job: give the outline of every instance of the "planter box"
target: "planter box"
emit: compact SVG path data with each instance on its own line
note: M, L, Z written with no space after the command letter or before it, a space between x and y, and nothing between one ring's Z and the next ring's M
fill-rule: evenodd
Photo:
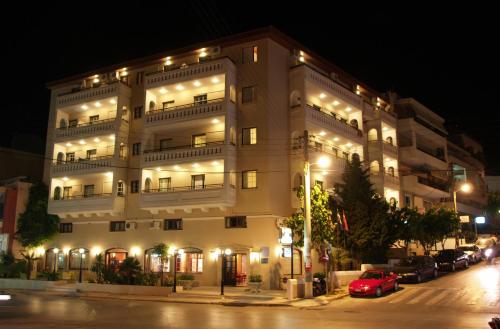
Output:
M250 282L248 283L251 292L256 293L260 292L261 286L262 286L262 282Z

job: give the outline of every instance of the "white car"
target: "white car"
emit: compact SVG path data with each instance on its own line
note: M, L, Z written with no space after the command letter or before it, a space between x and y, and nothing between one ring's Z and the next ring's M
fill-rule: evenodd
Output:
M469 263L476 263L480 261L481 261L482 255L481 250L477 245L473 244L465 244L458 247L458 249L462 250L468 257Z

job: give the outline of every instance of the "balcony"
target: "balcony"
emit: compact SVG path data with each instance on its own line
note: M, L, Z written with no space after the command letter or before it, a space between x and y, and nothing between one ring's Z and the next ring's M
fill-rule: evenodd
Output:
M105 156L100 156L89 159L75 159L75 161L64 161L54 162L51 168L52 176L70 175L78 175L88 173L101 172L109 168L120 166L126 166L124 159L115 159L113 155L107 155Z
M408 175L402 177L402 189L406 191L412 192L420 196L423 196L427 198L444 198L449 197L450 193L449 190L449 186L443 181L436 179L431 179L414 175Z
M333 131L347 138L355 141L361 144L363 135L362 131L355 127L351 125L345 120L337 116L322 110L311 105L305 105L305 118L306 122L311 122L325 129Z
M170 67L164 70L146 74L145 81L145 88L148 89L158 87L163 85L186 80L230 72L235 73L235 64L227 57L221 58L188 64L174 67Z
M55 133L55 139L74 138L88 136L99 135L114 134L116 129L116 118L112 118L108 119L91 122L84 123L73 126L70 126L62 128L56 128Z
M143 167L150 166L156 166L166 164L173 162L181 162L198 161L222 158L234 153L235 149L234 145L224 144L224 141L217 141L213 142L205 143L203 145L193 146L183 146L161 149L153 149L144 151L142 158Z
M368 143L368 152L373 153L382 151L382 152L397 158L398 150L397 146L388 142L381 140L369 140Z
M193 209L200 209L205 212L210 208L217 208L224 210L228 207L234 207L236 200L236 193L233 187L220 183L222 184L209 184L195 187L191 186L181 187L176 187L165 189L152 189L142 191L140 198L140 207L156 215L159 211L165 211L169 213L173 213L177 210L182 210L190 214Z
M48 211L49 213L58 215L63 218L68 217L76 217L80 216L89 217L95 215L101 216L109 214L115 216L122 214L124 209L124 198L115 196L111 193L99 193L101 194L75 195L64 197L59 200L50 199L48 203Z
M423 164L428 165L436 169L444 170L448 168L447 164L443 157L438 156L427 148L423 148L420 144L418 147L410 143L410 145L406 144L400 144L399 153L399 158L405 162L413 166L418 166Z
M224 97L209 100L205 103L190 103L168 108L146 112L145 117L145 127L152 127L165 124L173 124L190 120L195 120L220 115L224 115L230 108L234 113L234 104L230 102L226 102Z
M60 94L57 97L56 104L57 108L70 106L85 102L87 102L104 98L115 96L122 94L130 96L130 87L123 82L119 81L115 81L108 84L105 84L94 87L83 89L78 89L73 91Z

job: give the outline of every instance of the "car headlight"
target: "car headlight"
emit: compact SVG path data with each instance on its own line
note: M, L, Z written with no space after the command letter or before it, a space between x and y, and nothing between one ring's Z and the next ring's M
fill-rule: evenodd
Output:
M11 295L8 295L0 294L0 300L3 301L9 300L11 299Z
M492 249L487 249L485 252L485 256L487 257L491 256L492 252L493 252Z

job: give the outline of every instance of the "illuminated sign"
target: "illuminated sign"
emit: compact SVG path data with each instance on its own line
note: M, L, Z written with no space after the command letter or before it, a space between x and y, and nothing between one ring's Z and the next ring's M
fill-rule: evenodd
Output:
M459 216L460 220L460 222L465 223L471 222L470 221L470 219L468 215L461 215L463 216Z
M485 218L484 216L480 216L475 218L475 222L478 224L484 224L485 222Z
M281 230L281 234L280 243L285 245L289 245L292 244L292 231L290 228L282 227Z

